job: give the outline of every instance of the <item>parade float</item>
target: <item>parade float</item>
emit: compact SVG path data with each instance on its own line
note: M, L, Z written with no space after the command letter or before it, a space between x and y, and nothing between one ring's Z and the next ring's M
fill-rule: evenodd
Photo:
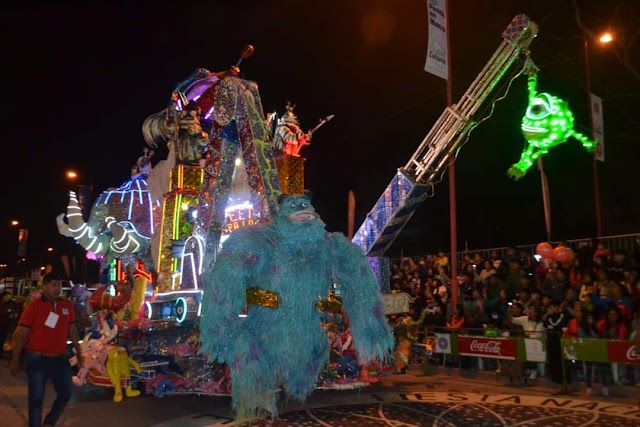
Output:
M202 310L204 288L201 274L213 264L222 242L240 228L267 223L276 215L278 196L304 192L304 160L300 150L309 144L313 133L334 117L327 116L308 132L302 131L291 102L281 116L274 112L265 117L256 83L239 77L239 64L254 51L249 45L243 51L241 60L228 70L216 73L199 68L174 88L165 109L148 117L143 123L142 132L148 146L132 168L131 178L118 187L105 189L96 199L85 222L77 194L71 191L67 212L57 217L60 233L73 239L87 251L87 256L99 260L106 282L91 294L89 303L96 313L108 313L109 321L117 327L117 336L112 336L112 328L105 333L104 321L94 320L93 328L85 337L82 356L89 369L79 374L77 382L111 387L115 380L108 370L110 354L118 349L121 360L133 360L131 375L120 381L125 389L132 382L142 382L146 392L159 396L189 393L227 396L231 391L228 366L200 355L199 321ZM332 295L334 304L319 306L332 320L324 323L334 334L331 356L317 384L318 388L348 388L366 386L371 380L360 380L361 371L349 342L343 345L338 337L349 340L340 324L340 295ZM167 157L152 165L152 155L166 147ZM123 393L116 393L119 402Z
M167 148L167 157L152 166L149 149L136 163L131 178L119 187L105 190L95 201L86 224L76 197L72 192L66 216L59 217L59 228L99 260L109 276L109 285L121 284L123 291L97 290L91 298L95 310L108 309L120 329L113 345L121 346L139 366L133 366L129 381L142 381L146 392L160 396L184 393L231 395L230 369L226 364L208 360L201 352L200 323L205 291L202 274L214 267L221 244L236 230L272 222L277 217L279 196L304 193L304 161L299 151L308 144L314 131L334 117L326 116L311 132L302 132L291 102L281 117L273 113L265 117L257 84L239 76L239 65L254 49L247 47L236 65L221 73L198 69L174 88L166 108L148 117L143 124L143 137L151 149ZM588 150L591 142L575 131L566 106L559 98L537 93L528 47L537 34L537 25L525 15L517 15L502 34L503 42L458 103L447 107L406 165L396 174L351 240L367 256L381 292L389 292L388 260L383 256L420 204L432 193L433 187L475 127L490 116L481 112L507 95L496 90L508 76L510 83L526 71L529 75L529 109L521 127L530 145L509 174L517 178L525 173L533 159L571 136L579 139ZM317 303L332 347L316 388L346 388L367 386L368 380L353 349L353 340L339 320L344 315L339 286ZM383 295L383 312L388 315L408 313L408 304L392 294ZM108 386L108 375L98 369L86 373L87 381ZM555 131L539 135L534 132L548 121ZM268 305L266 295L247 295L247 299L254 298ZM566 114L565 122L556 121L561 114Z

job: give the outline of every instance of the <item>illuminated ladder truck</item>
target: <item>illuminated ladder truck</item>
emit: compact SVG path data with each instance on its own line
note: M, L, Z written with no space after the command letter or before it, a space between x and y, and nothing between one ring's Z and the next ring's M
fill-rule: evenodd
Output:
M479 110L482 106L491 104L497 97L496 88L505 75L516 62L525 62L528 52L528 48L537 33L537 25L525 15L521 14L516 16L502 34L504 40L487 64L457 104L448 106L405 166L400 168L351 240L363 249L368 257L381 257L394 241L420 204L429 194L430 190L453 156L473 128L478 125Z

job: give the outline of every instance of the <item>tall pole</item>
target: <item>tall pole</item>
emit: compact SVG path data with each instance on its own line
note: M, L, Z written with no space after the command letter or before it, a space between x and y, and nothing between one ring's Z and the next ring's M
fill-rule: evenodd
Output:
M451 282L452 308L454 313L458 298L458 285L457 278L458 274L457 251L457 223L456 200L455 163L455 157L451 159L448 167L449 181L450 233L450 264L451 268L450 273ZM451 106L453 102L451 55L449 29L449 4L451 0L445 2L445 18L447 61L447 79L446 83L447 97L447 106Z
M546 235L547 241L551 242L551 221L550 202L550 198L548 182L546 175L544 171L543 162L542 156L537 158L537 165L540 172L541 180L541 184L543 199L544 216L545 218Z
M595 136L593 118L593 108L591 96L592 89L591 84L590 59L588 35L583 33L584 45L584 55L585 69L587 93L589 109L591 137L595 141ZM598 161L594 150L593 157L593 172L594 194L595 219L596 225L596 237L602 237L602 224L601 213L600 196L598 170Z

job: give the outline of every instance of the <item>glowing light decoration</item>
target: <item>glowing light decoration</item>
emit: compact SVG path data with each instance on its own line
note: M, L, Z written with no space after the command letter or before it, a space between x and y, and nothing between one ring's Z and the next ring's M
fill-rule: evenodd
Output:
M180 275L179 281L181 285L181 289L183 289L190 284L195 288L197 288L198 278L202 272L203 266L204 240L199 236L190 236L185 243L185 248L193 246L195 252L187 253L185 252L181 258Z
M187 302L185 298L183 297L179 297L176 301L175 307L176 315L176 319L177 323L182 323L185 319L187 314L188 308Z
M526 113L522 120L521 128L524 136L527 141L527 145L521 156L520 160L508 170L508 175L513 178L518 179L522 178L538 157L549 152L550 148L565 142L568 138L572 137L580 141L585 149L590 152L595 149L596 143L574 129L574 117L566 101L547 93L536 93L537 73L531 73L528 78L529 103Z
M153 311L151 303L149 301L145 301L145 305L147 313L147 318L150 319L152 318Z
M259 216L254 211L253 205L248 201L246 201L241 203L230 205L225 209L225 214L226 220L221 241L225 240L231 232L248 225L256 225L259 221Z

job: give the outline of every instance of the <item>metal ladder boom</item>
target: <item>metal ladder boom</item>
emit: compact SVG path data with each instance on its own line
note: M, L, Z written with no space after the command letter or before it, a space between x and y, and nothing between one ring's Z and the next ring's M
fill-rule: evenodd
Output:
M521 14L516 16L502 34L504 40L456 105L447 106L441 115L404 167L400 168L351 240L362 248L368 256L381 256L389 248L418 207L428 196L429 190L469 133L478 124L474 119L480 108L496 97L495 89L504 76L523 55L537 34L537 25L525 15Z

